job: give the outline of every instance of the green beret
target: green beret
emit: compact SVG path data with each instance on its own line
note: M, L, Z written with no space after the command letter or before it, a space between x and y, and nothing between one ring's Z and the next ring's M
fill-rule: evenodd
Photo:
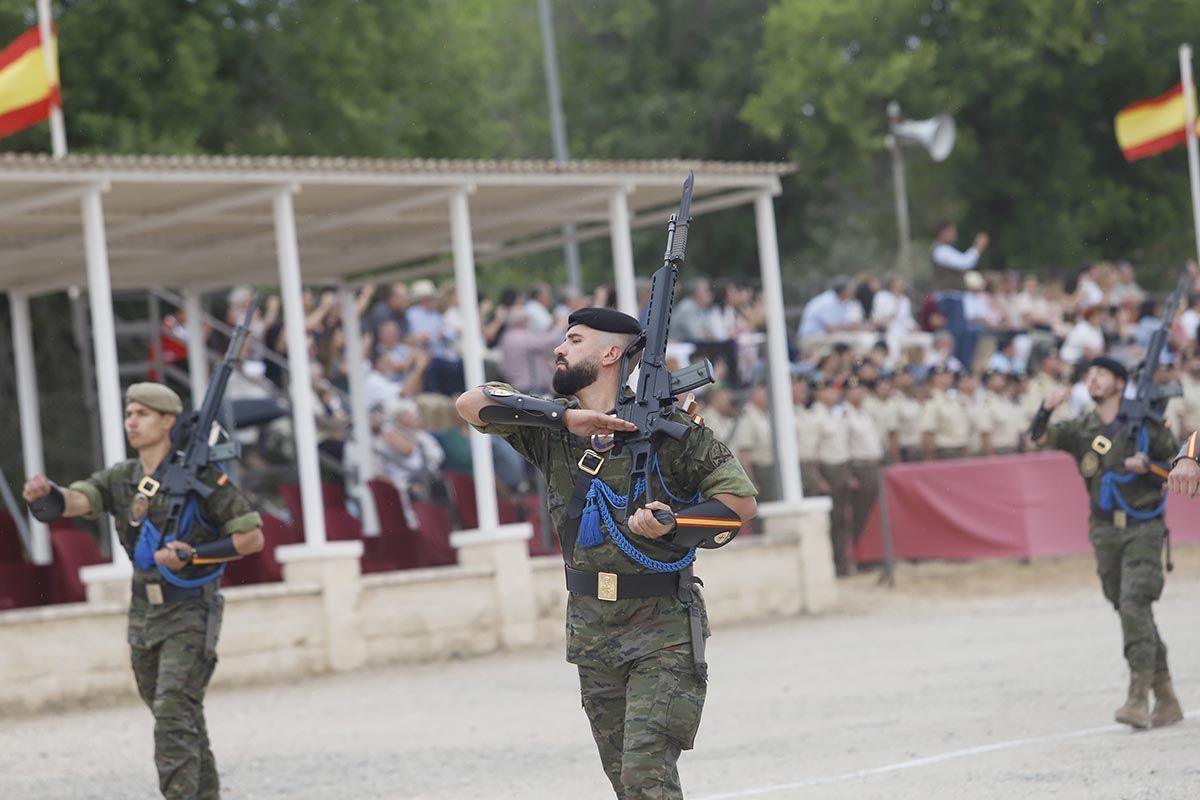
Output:
M611 309L595 307L587 307L575 311L568 317L568 329L576 325L584 325L596 330L621 334L641 334L641 326L636 318L624 313Z
M125 394L125 402L138 402L145 406L161 413L179 415L183 409L181 398L172 390L163 384L150 382L134 383L128 387Z

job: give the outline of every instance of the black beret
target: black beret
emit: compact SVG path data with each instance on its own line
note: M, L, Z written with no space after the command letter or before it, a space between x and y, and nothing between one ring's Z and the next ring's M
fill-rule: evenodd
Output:
M601 331L622 334L638 334L642 332L641 326L635 318L627 314L611 309L596 307L587 307L575 311L568 317L568 329L576 325L583 325Z
M1115 359L1108 356L1100 356L1092 360L1089 366L1105 369L1121 380L1128 381L1128 372L1126 367L1120 362Z

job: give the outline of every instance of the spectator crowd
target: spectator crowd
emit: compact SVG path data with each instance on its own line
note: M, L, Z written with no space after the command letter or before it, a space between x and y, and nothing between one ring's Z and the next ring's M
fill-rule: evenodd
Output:
M989 237L979 233L965 252L956 250L954 225L942 225L935 236L932 290L917 295L902 275L838 277L804 304L789 349L800 472L805 493L832 496L835 563L840 575L854 571L851 555L879 491L881 467L890 462L1012 454L1029 447L1024 434L1043 397L1057 385L1071 386L1070 402L1055 410L1055 419L1084 414L1090 405L1083 377L1091 358L1106 353L1136 368L1160 326L1161 304L1138 286L1134 267L1127 262L1085 264L1065 281L977 268ZM360 289L353 309L361 321L366 403L371 413L373 476L392 481L403 497L454 503L446 490L445 471L472 472L466 425L454 411L453 398L465 389L461 344L462 328L455 288L422 280ZM712 360L718 380L698 398L705 421L742 462L767 502L781 496L765 372L765 314L761 294L744 282L695 279L681 285L673 313L668 357L676 368L703 357ZM601 287L591 294L541 284L479 297L487 377L532 393L550 394L554 348L564 337L567 315L580 307L616 305L612 288ZM236 423L253 467L290 461L290 434L286 428L286 345L278 298L269 298L257 316L246 358L229 391L239 410ZM304 291L313 398L327 480L337 480L357 461L352 454L343 308L336 291ZM1167 422L1178 436L1200 426L1200 289L1198 282L1169 326L1168 350L1154 380L1182 385L1183 395L1168 405ZM489 436L500 492L519 496L536 491L536 477L520 457L501 439ZM188 321L181 310L163 320L160 346L167 361L185 361ZM232 325L245 313L252 292L238 287L222 302L214 315ZM209 331L210 350L224 350L225 334ZM638 285L643 310L650 286Z

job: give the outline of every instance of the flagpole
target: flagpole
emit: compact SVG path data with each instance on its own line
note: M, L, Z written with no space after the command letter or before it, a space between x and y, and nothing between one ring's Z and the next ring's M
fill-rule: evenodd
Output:
M1189 176L1198 262L1200 264L1200 157L1198 153L1196 133L1196 114L1192 68L1192 52L1189 44L1180 45L1179 54L1181 77L1185 107L1185 131L1189 170Z
M56 71L55 64L57 57L57 44L52 31L53 19L49 0L37 0L38 24L45 71L48 80L53 80ZM67 155L67 146L64 117L60 104L51 105L49 118L53 159L60 159Z

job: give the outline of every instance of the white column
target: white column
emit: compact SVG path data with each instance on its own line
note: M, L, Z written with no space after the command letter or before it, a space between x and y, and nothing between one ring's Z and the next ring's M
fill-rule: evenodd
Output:
M617 309L634 317L638 316L637 296L630 223L630 216L627 197L627 190L623 189L614 193L610 199L609 208L610 232L617 303Z
M765 300L767 319L767 350L770 392L777 454L780 462L778 466L782 489L782 499L786 502L799 501L802 497L798 459L794 410L792 398L790 367L787 348L787 336L775 219L772 194L764 192L755 199L755 214L763 296Z
M368 481L374 478L374 458L365 383L366 368L362 350L362 333L355 295L345 284L338 286L341 303L345 354L349 383L350 410L352 425L351 432L355 461L349 488L358 500L362 517L363 533L367 536L378 536L380 532L380 523Z
M25 476L33 476L44 472L44 455L35 363L33 349L28 295L21 291L9 291L20 428ZM28 524L31 537L30 548L33 562L40 565L49 564L51 560L49 529L46 524L29 517Z
M209 378L209 369L206 339L204 333L203 312L199 290L186 287L183 292L184 298L184 309L186 318L188 365L193 408L199 408L206 392Z
M321 491L315 419L311 387L311 379L298 247L292 198L294 186L280 187L274 198L274 215L280 286L285 326L289 372L289 385L295 448L302 499L302 510L306 544L322 548L326 542L323 501Z
M468 200L468 193L466 189L452 195L449 202L456 290L462 321L462 349L467 387L478 386L484 382L483 344L479 314L471 227ZM477 431L471 430L470 439L476 494L477 513L480 530L493 532L499 525L494 468L490 441Z
M101 189L97 187L83 195L82 202L88 284L103 456L106 466L111 466L125 459L127 454L123 422L123 407L120 383L106 237L101 195ZM113 540L113 564L128 563L128 558L116 535L115 529L111 529Z

